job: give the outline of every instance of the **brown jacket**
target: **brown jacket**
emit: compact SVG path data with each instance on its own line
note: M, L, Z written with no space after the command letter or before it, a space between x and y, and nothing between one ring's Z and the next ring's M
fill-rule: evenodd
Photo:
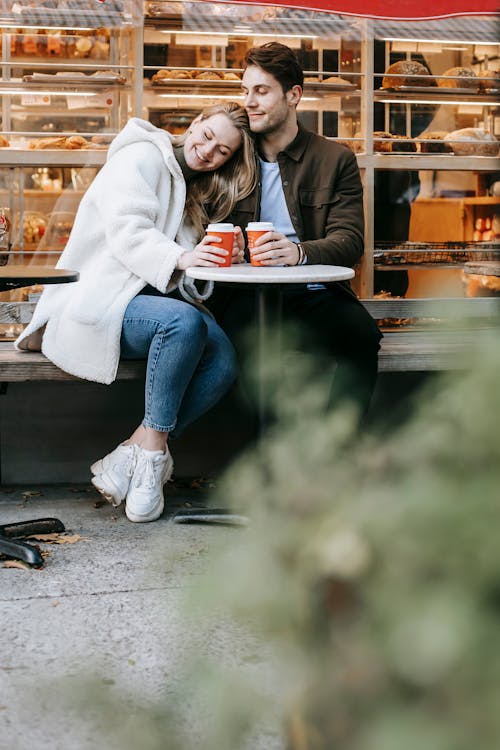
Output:
M352 152L346 147L307 130L299 125L299 131L293 142L277 156L285 197L291 220L310 264L327 264L353 267L360 259L363 253L363 235L364 225L362 185L356 160ZM237 204L230 218L232 222L244 229L249 221L259 220L260 183L255 192Z

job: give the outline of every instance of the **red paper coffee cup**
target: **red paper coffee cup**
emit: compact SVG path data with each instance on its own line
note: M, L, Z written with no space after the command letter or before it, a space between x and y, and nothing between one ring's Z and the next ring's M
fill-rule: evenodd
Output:
M220 261L218 261L218 265L223 266L230 266L232 263L232 254L234 238L234 225L230 223L219 223L215 224L209 224L206 231L206 235L219 237L222 241L214 243L213 247L226 249L229 252L227 256L220 255Z
M250 255L250 261L253 266L262 266L263 264L259 261L254 259L252 252L257 238L270 231L274 231L274 225L270 222L251 222L247 225L246 230Z

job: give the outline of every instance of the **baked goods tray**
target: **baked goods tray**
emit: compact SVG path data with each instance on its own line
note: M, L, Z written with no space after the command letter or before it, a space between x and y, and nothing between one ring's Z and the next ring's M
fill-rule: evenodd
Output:
M427 243L411 242L394 243L388 242L376 242L374 250L374 261L376 265L392 265L397 266L401 265L442 263L460 265L469 261L500 260L500 240L487 242L431 242Z
M45 83L68 84L72 85L79 84L91 84L91 86L105 84L115 84L124 85L126 82L126 78L120 74L93 75L63 75L53 74L36 73L23 75L23 82L34 83Z
M478 87L471 88L457 87L422 86L401 85L396 87L380 87L379 91L385 93L390 93L435 94L439 95L462 94L467 94L472 95L478 92Z
M235 89L239 90L241 87L241 81L237 80L226 80L218 78L217 79L177 78L174 77L170 78L165 78L155 81L151 80L151 86L155 88L166 88L171 89L174 87L180 89L178 90L191 89L195 85L196 87L207 88L213 87L215 85L227 87L230 89Z
M166 78L156 81L151 81L151 86L157 89L167 89L171 91L176 88L180 92L191 89L195 86L203 90L214 89L215 86L218 92L227 87L227 91L234 91L239 92L241 89L241 81L235 80L213 79L200 79L194 78L190 79L180 78ZM325 83L319 82L304 83L304 89L309 91L316 90L335 92L354 92L358 87L354 84L349 83L343 84Z

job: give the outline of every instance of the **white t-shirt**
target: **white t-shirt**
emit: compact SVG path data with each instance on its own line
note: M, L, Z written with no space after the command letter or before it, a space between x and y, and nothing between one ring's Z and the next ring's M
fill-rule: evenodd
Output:
M278 162L268 162L259 158L261 171L261 188L260 221L265 221L272 222L276 231L285 235L291 242L299 243L299 239L291 221L283 189ZM312 290L325 288L324 284L308 284L307 288Z

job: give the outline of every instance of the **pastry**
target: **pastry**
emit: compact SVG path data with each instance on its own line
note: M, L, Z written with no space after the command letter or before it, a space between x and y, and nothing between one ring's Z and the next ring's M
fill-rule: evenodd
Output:
M445 141L449 141L454 154L462 156L472 155L491 156L496 156L500 148L500 143L493 134L480 128L464 128L449 133L444 138Z
M463 67L455 67L446 71L442 76L449 76L450 78L443 77L438 80L438 86L446 88L465 88L473 90L477 90L479 81L476 74L471 69Z
M79 135L74 135L66 138L65 148L70 149L79 149L87 146L87 140L83 137Z
M75 55L80 57L88 55L92 47L92 41L87 37L78 37L75 44Z
M102 41L95 41L89 53L89 57L93 59L99 59L101 60L109 58L109 54L110 46L108 42Z
M63 137L53 137L41 138L32 140L29 144L29 149L62 149L66 147L66 137L62 136Z
M0 148L10 147L10 143L6 137L1 134L0 135Z
M304 83L319 83L320 81L319 77L311 76L307 77L304 77Z
M413 60L403 60L394 63L389 66L385 72L382 82L382 88L398 88L402 86L437 86L435 79L430 76L430 72L424 65L417 61ZM427 79L419 76L429 76Z
M240 81L240 75L239 77L236 73L230 72L225 72L223 75L224 80L235 80Z

